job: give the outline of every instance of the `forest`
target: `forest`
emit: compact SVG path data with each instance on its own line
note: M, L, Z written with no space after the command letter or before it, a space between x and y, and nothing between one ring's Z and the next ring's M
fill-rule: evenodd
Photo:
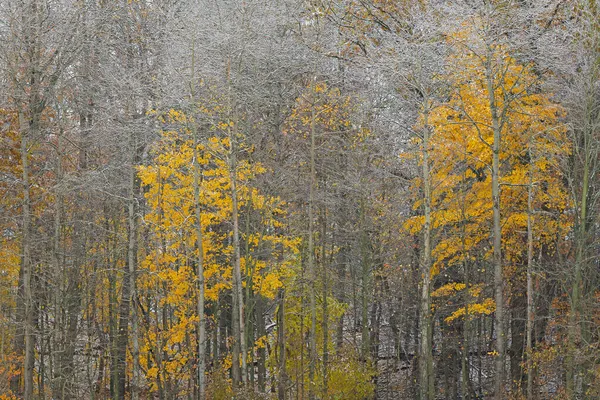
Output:
M591 0L0 0L0 399L386 400L491 399L497 400L600 399L600 1Z

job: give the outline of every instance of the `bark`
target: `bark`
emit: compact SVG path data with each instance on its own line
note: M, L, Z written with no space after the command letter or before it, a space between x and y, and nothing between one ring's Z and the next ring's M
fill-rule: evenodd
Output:
M135 306L136 292L137 245L137 223L136 190L138 186L134 167L136 158L135 154L136 148L132 132L130 142L131 161L129 174L127 208L127 230L128 234L127 241L127 261L124 267L118 321L118 331L116 337L116 385L114 399L119 399L125 396L127 346L129 339L129 324L132 324L132 380L131 384L132 398L136 398L140 374L139 357L139 348L137 342L137 311Z
M286 369L286 350L285 343L286 339L285 328L285 292L282 288L279 292L278 299L279 304L277 316L278 328L277 330L279 351L278 368L278 384L277 386L278 400L286 400L286 384L287 380Z
M112 268L108 273L108 295L109 299L108 310L109 337L110 365L110 396L112 400L118 398L119 364L119 359L117 349L118 337L119 337L117 309L118 308L116 282L117 259L115 255L117 254L117 238L113 237L112 249L113 258L110 264ZM118 219L113 217L105 210L105 217L107 221L113 219L113 232L118 232Z
M461 364L461 392L463 399L470 399L470 368L469 363L470 345L469 341L470 327L469 307L471 300L470 288L471 284L470 268L469 255L467 250L466 237L466 229L467 217L465 207L467 194L464 186L467 180L466 169L462 176L462 180L463 188L461 189L462 195L461 220L461 240L464 274L464 281L465 287L464 294L465 314L463 326L462 351ZM467 156L465 148L465 157Z
M241 270L241 256L239 234L239 216L237 182L237 138L238 122L234 108L235 106L232 100L231 65L231 61L229 58L227 68L228 92L228 108L231 114L231 123L228 128L228 134L230 142L229 165L230 191L232 200L233 244L234 255L233 264L233 302L234 306L232 311L233 317L233 334L234 338L232 371L234 387L238 388L240 381L245 385L247 381L247 345L245 336L244 305L243 288ZM241 369L239 362L241 352Z
M88 216L85 210L87 201L85 194L80 192L75 195L75 202L77 210L74 214L73 235L74 257L72 265L64 265L65 272L57 277L66 283L65 291L61 293L60 306L60 313L65 316L60 329L64 330L61 334L62 342L60 343L61 351L57 359L58 379L58 393L54 393L62 399L74 396L74 373L75 369L74 356L78 331L78 323L81 312L82 292L81 293L82 271L86 264L86 249L87 231L85 223ZM91 127L92 119L88 112L82 111L79 121L81 146L83 149L87 148L87 135ZM83 174L87 169L87 150L82 150L79 155L78 174Z
M135 151L135 146L133 157L134 162L131 167L130 186L130 195L128 207L128 248L127 252L129 272L129 276L131 292L131 308L132 354L132 365L131 398L135 400L139 399L139 387L141 380L141 367L139 361L139 343L138 320L138 307L136 301L138 301L136 280L137 278L137 240L138 231L137 210L136 204L137 202L137 189L139 185L137 181L135 166L136 162Z
M470 377L469 358L470 346L469 341L470 325L469 311L470 295L469 291L470 287L469 263L466 260L464 265L465 287L464 297L465 307L465 319L463 325L462 351L461 364L461 391L463 399L470 399ZM464 245L464 231L463 233L463 247Z
M311 315L311 322L309 330L309 392L308 396L309 400L315 400L315 376L317 357L316 334L317 317L316 312L316 270L314 256L315 256L314 241L314 215L315 187L316 183L315 160L316 150L315 145L316 137L316 132L315 121L316 117L314 103L311 108L310 137L310 176L308 210L308 271L310 284L309 291L309 304Z
M241 375L241 382L246 385L247 379L247 360L246 362L247 351L245 338L243 333L245 332L244 319L243 289L241 271L241 260L239 236L239 223L237 189L237 178L236 173L237 167L236 158L235 139L232 134L231 141L232 148L230 156L230 175L232 203L233 237L234 258L233 262L234 278L234 302L235 306L233 311L236 315L234 326L234 337L235 343L234 348L234 366L239 365L239 361L235 357L235 353L241 354L241 374L238 371L237 384L239 385Z
M53 248L53 265L54 269L53 274L55 281L55 286L53 296L53 305L55 310L58 310L58 306L61 301L60 295L61 289L61 278L62 273L61 256L61 241L63 197L59 189L55 195L54 223ZM56 149L57 160L55 170L57 185L62 178L62 142L61 138L62 134L62 130L57 138ZM55 397L61 398L62 386L62 373L60 363L56 368L52 382L52 391ZM53 341L57 342L56 334L54 334Z
M32 290L32 268L30 243L31 231L31 201L30 182L29 159L28 148L29 150L29 137L35 132L32 128L37 126L31 123L28 124L23 113L19 113L19 122L21 130L21 151L22 173L23 196L22 217L22 238L21 245L22 251L21 266L23 286L23 292L24 314L23 322L24 326L24 388L23 395L25 399L31 399L33 394L34 343L35 344L33 320L34 306Z
M245 279L246 283L245 292L245 305L246 305L244 317L246 322L245 327L245 331L242 333L247 344L251 344L255 343L255 324L259 321L253 317L255 310L257 301L253 291L253 285L255 269L255 261L247 258L248 262L246 268L246 275ZM254 368L255 364L255 356L254 351L249 351L249 355L250 359L247 362L247 372L250 383L250 386L253 390L255 386L255 372ZM253 207L252 200L246 216L245 232L246 237L250 237L250 209ZM246 240L245 245L244 254L249 258L250 253L249 241ZM261 254L261 242L258 243L258 253ZM261 235L265 233L262 231Z
M526 333L526 358L527 380L526 392L527 400L533 400L533 386L534 368L532 356L533 344L534 320L534 302L533 279L533 200L533 178L531 169L530 168L528 190L527 227L527 290ZM529 149L529 157L531 161L531 149Z
M204 290L204 255L201 217L200 194L200 167L198 163L198 159L199 155L197 150L198 144L197 129L194 128L194 191L195 215L196 221L195 225L196 235L196 247L197 255L196 259L197 291L197 296L198 334L198 366L197 370L198 382L198 399L201 400L205 399L206 391L205 378L206 340Z
M496 102L495 91L494 73L491 63L491 56L488 56L486 71L488 98L491 115L493 135L492 152L492 192L493 214L493 227L492 231L493 243L494 287L496 310L494 316L496 339L496 352L494 386L495 399L500 400L504 399L505 365L505 347L506 337L504 307L504 281L501 245L502 245L501 226L500 191L500 164L499 159L501 144L501 126Z
M524 371L522 366L526 340L525 339L526 327L527 299L522 286L521 286L516 293L511 296L510 330L511 338L511 343L509 352L510 358L510 376L513 389L518 392L524 388Z
M263 346L258 349L257 369L258 375L258 388L259 392L264 393L266 389L266 348L267 347ZM264 307L265 299L261 295L257 295L255 312L256 318L257 330L257 334L258 338L262 338L266 335L265 322L264 311Z
M328 387L328 380L329 334L329 329L328 324L329 320L328 309L328 264L326 260L327 255L326 252L327 224L327 210L322 208L321 212L322 216L321 249L323 292L322 307L322 320L323 342L322 365L323 393L323 397L327 399Z
M200 200L200 183L202 179L201 167L199 163L199 138L197 125L194 121L192 125L193 141L194 145L193 152L193 167L194 179L193 183L196 243L196 273L197 299L196 310L198 317L198 322L197 326L198 334L198 356L197 377L198 387L197 396L198 400L204 400L206 396L205 372L206 368L206 337L204 271L204 257L202 215ZM195 85L195 37L192 46L192 77L190 85L191 89L192 108L196 106Z
M360 212L361 229L360 238L361 264L361 278L362 282L361 299L361 326L362 330L361 335L361 354L363 362L367 362L370 357L370 338L368 314L371 287L370 276L371 272L370 265L370 246L368 234L366 231L365 210L364 201L361 201Z
M582 273L584 266L587 230L586 224L587 218L587 202L589 187L589 164L587 161L588 157L586 153L583 168L583 174L581 200L579 205L578 228L574 277L571 293L571 308L569 316L568 341L569 347L567 358L567 393L573 398L576 393L576 378L577 374L576 349L576 343L581 331L581 325L580 320L581 316L582 278Z
M340 303L344 303L346 300L346 296L345 292L346 286L345 284L346 280L346 256L347 248L344 244L339 251L337 259L337 279L338 283L336 289L337 294L336 297ZM343 345L344 333L344 321L346 313L345 312L340 317L336 329L336 355L340 354Z
M432 325L433 324L431 312L431 269L432 265L431 256L431 182L429 160L429 146L430 128L428 125L428 107L427 100L425 100L424 124L421 154L422 160L422 167L421 171L423 180L423 203L425 222L423 228L423 248L421 270L421 288L419 322L420 332L419 362L420 392L420 400L433 400L435 397L435 384L433 372L432 338L433 334Z

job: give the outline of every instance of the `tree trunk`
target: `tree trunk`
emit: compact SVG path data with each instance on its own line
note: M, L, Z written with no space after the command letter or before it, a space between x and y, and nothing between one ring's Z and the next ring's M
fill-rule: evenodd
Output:
M206 344L205 321L204 282L204 259L203 238L201 217L200 194L200 183L201 177L200 166L198 162L199 153L197 149L199 144L198 139L197 129L194 124L193 132L194 134L194 201L195 219L196 241L196 248L197 254L196 258L197 290L197 296L198 334L198 366L197 370L198 382L198 400L205 400L205 372L206 368L205 364Z
M63 197L61 192L58 189L55 195L53 250L53 266L54 268L53 275L55 282L53 297L53 306L57 315L59 312L59 305L61 302L62 274L63 271L61 263L61 247L62 215ZM54 376L52 380L51 389L54 397L61 398L63 383L63 378L62 369L58 358L54 370ZM56 142L56 167L55 171L57 187L62 177L62 129L61 129ZM55 349L58 344L57 332L52 334ZM55 365L54 361L51 365ZM54 355L50 354L51 358Z
M317 316L316 313L316 270L314 256L314 222L313 220L316 177L315 166L315 140L316 132L315 121L316 117L315 112L315 105L312 103L311 110L310 141L310 180L308 208L308 271L310 284L309 291L309 304L311 315L311 323L309 331L309 400L315 400L315 375L317 358L316 335ZM315 90L312 86L311 92Z
M425 222L423 228L423 247L421 273L421 289L419 321L420 333L419 370L420 382L420 400L433 400L435 396L433 369L432 339L433 334L432 329L431 300L430 294L431 290L431 270L432 266L431 255L431 182L429 160L429 146L430 128L428 125L428 109L429 105L426 100L425 107L423 136L421 153L422 159L423 195L424 212Z
M329 329L328 324L329 320L328 309L328 262L326 261L327 223L327 211L324 207L321 211L321 220L322 224L321 241L322 279L323 290L322 309L323 350L322 361L323 398L327 400L328 394L328 362L329 352L328 348L329 344Z
M237 192L237 179L236 142L235 133L230 132L231 149L230 158L230 173L232 204L233 234L233 238L234 258L233 262L234 284L234 301L235 307L232 312L236 314L234 321L234 359L233 366L239 365L239 361L235 356L241 354L241 374L238 372L237 380L239 385L239 379L241 375L241 382L245 385L247 381L247 350L246 341L244 335L245 329L244 322L244 308L242 279L241 272L241 259L239 235L239 216Z
M370 246L368 234L366 231L366 222L364 200L361 200L360 211L361 230L360 235L361 267L361 278L362 282L361 299L361 358L366 364L370 356L370 338L368 314L368 310L370 298L369 295L371 290L370 279L370 261Z
M338 282L337 289L337 301L343 304L346 300L345 290L346 274L346 253L347 249L346 245L342 245L339 251L337 259L337 278ZM344 333L344 323L345 311L340 317L336 329L336 355L340 354L343 345Z
M23 278L24 328L24 372L23 376L24 382L24 390L23 394L25 399L31 399L33 395L34 342L33 310L32 279L32 269L30 244L31 226L31 209L29 163L28 151L29 147L29 137L34 133L32 129L32 123L28 124L22 112L19 112L19 121L21 132L21 151L22 173L23 196L22 215L22 239L21 246L22 250L21 269Z
M119 331L118 326L119 322L117 314L118 303L117 302L116 275L118 262L116 257L117 251L117 236L113 237L113 245L112 249L113 258L111 261L111 267L108 273L108 278L109 288L108 292L109 302L108 306L109 340L110 360L111 358L110 369L110 395L111 399L117 399L119 387L118 383L120 370L119 365L118 343L119 337ZM112 228L114 233L118 232L118 218L114 218L105 210L105 218L108 220L113 219L113 224Z
M197 299L196 310L198 317L197 331L198 331L198 358L197 375L198 387L197 396L198 400L204 400L206 396L205 372L206 368L206 333L205 310L204 267L204 254L202 224L202 215L200 201L200 183L202 179L201 167L199 161L198 146L199 148L198 126L194 120L191 127L193 135L193 167L194 179L193 183L194 199L195 226L196 240L196 273ZM192 39L192 70L190 86L192 107L196 107L195 84L195 38Z
M495 94L494 72L491 66L491 60L488 56L486 71L488 98L491 113L493 134L492 153L492 192L493 214L493 254L494 276L494 288L496 308L495 317L496 347L496 353L494 386L495 396L496 400L500 400L504 399L505 351L506 334L505 327L504 302L504 282L501 247L502 243L501 229L500 188L500 166L499 157L501 146L501 130Z
M116 340L116 389L114 395L115 400L122 399L125 395L126 371L126 360L129 335L129 324L132 323L132 371L131 394L133 400L137 395L137 387L140 375L139 357L139 348L137 342L137 322L135 302L136 295L135 284L135 277L137 257L137 235L136 200L135 196L136 190L135 154L136 148L132 132L130 142L131 162L129 174L127 209L128 236L127 259L124 269L120 307L119 305L118 330Z
M465 256L464 268L465 284L464 294L465 310L465 314L463 326L462 351L461 364L461 388L462 398L466 400L470 398L470 394L469 390L470 384L469 354L470 350L469 340L470 322L469 315L470 293L470 287L469 264L467 260L468 256ZM463 233L463 247L464 245L464 231Z
M278 328L278 344L279 348L278 373L278 386L277 390L278 394L278 400L286 400L286 380L287 382L286 368L285 325L285 293L284 289L280 289L278 297L279 305L277 316Z
M266 349L264 345L258 348L258 364L257 368L258 372L258 388L259 392L264 393L266 389ZM262 338L266 336L265 322L264 313L264 304L265 300L259 293L256 297L256 303L255 312L257 328L257 334L258 338Z
M137 287L136 283L137 273L137 239L138 231L136 202L137 186L137 175L135 167L136 161L136 147L134 142L132 157L132 164L130 168L130 192L128 204L128 249L127 254L128 258L129 276L131 292L131 315L132 347L131 351L132 355L132 367L131 400L138 400L139 396L139 387L141 380L141 368L139 362L139 343L138 320L138 307L136 306L137 296Z
M567 358L567 392L572 399L576 394L576 387L577 368L576 357L577 347L576 343L581 332L581 305L580 305L582 294L582 274L585 254L587 231L587 201L589 189L589 172L588 151L586 148L584 155L582 190L579 208L577 238L576 248L575 271L573 283L571 291L571 308L569 316L568 341L569 346ZM585 141L591 140L586 136Z
M527 380L526 395L528 400L533 400L533 376L534 378L532 352L534 323L534 308L533 275L533 198L533 183L532 168L530 165L528 190L527 229L527 301L526 324L526 358ZM529 148L529 155L530 163L532 163L531 152Z
M462 196L461 217L461 250L463 259L464 277L464 282L465 286L464 293L465 314L463 326L462 351L461 362L461 390L462 398L466 400L470 398L470 371L469 361L470 347L469 338L471 322L470 324L469 308L471 300L470 288L471 284L470 267L469 255L467 251L466 236L467 235L466 228L467 219L466 206L467 198L466 187L467 179L465 170L462 175L462 185L461 192ZM468 154L465 147L465 162Z

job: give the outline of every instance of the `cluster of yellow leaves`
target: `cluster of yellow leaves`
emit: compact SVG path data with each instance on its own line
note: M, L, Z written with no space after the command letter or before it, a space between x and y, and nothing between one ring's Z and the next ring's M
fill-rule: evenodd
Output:
M7 354L3 352L2 357L2 361L0 364L0 400L15 400L19 398L11 391L10 384L12 380L21 374L21 366L23 362L23 356L19 357L12 354Z
M471 319L478 315L489 315L494 312L496 308L494 300L490 298L486 298L483 302L479 303L473 303L468 305L468 311L469 319ZM457 319L457 318L464 317L467 312L467 307L460 307L449 316L445 318L445 322L450 323Z
M199 319L196 310L197 289L196 262L198 254L194 194L194 176L199 173L199 199L201 214L205 291L205 300L216 302L222 292L231 288L233 255L231 226L232 212L230 156L232 150L228 131L234 124L225 118L220 118L218 110L208 105L204 110L206 118L213 122L209 131L215 135L206 139L194 149L192 130L195 119L178 110L171 110L159 116L159 120L169 126L153 150L153 162L146 166L140 166L138 176L145 189L145 197L150 211L143 217L149 232L148 238L150 250L142 261L138 281L138 291L153 294L149 297L155 320L148 322L140 355L141 364L148 365L147 375L152 391L158 390L158 380L176 382L191 374L195 347L188 344L195 341L196 325ZM292 255L298 252L298 240L281 235L286 205L278 198L265 195L252 185L253 178L266 171L263 166L241 158L236 164L236 174L238 201L241 221L252 218L253 224L240 228L243 255L241 261L244 285L250 284L253 292L272 299L280 287ZM199 157L193 161L194 152Z
M468 292L468 305L464 305L454 310L444 319L446 323L450 323L459 318L464 318L467 313L470 320L479 315L489 315L495 311L495 301L491 298L480 299L483 288L483 284L477 284L469 287ZM432 298L434 299L433 308L438 308L440 303L453 299L457 300L464 292L467 286L463 283L457 282L450 282L440 287L431 293Z
M535 215L534 234L536 247L552 248L556 238L564 235L570 228L570 219L565 211L569 206L568 193L558 169L558 160L569 153L565 129L558 121L563 112L548 96L535 90L539 80L531 65L521 65L501 46L484 46L472 27L467 27L447 37L456 52L450 59L451 70L445 78L454 85L448 101L442 104L430 105L431 112L421 118L419 129L426 123L432 132L429 146L432 188L432 226L439 234L432 252L434 262L432 276L451 265L463 265L476 259L482 261L492 257L489 242L492 211L491 178L493 129L488 77L493 81L495 106L501 119L501 142L499 155L501 166L501 203L503 256L506 263L513 268L523 263L526 249L527 211L527 197L529 181L534 181L534 210L545 210ZM423 228L424 216L417 216L408 220L405 227L415 235ZM419 198L414 204L415 209L422 207L422 202Z
M466 285L463 283L452 282L442 286L431 293L431 297L435 298L439 297L448 296L454 295L455 293L465 289Z

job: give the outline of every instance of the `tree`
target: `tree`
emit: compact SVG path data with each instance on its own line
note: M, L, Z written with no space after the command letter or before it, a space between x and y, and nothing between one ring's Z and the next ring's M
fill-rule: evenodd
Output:
M18 300L19 317L23 332L15 337L15 346L18 353L24 352L23 387L16 390L28 399L33 396L33 381L35 357L35 331L36 305L34 299L35 273L34 269L35 261L32 257L33 213L31 149L43 138L44 114L51 101L54 90L61 75L77 53L80 43L76 42L74 32L54 28L52 17L57 13L63 13L62 4L50 4L44 1L33 0L22 2L10 2L5 4L6 26L11 33L6 44L1 49L2 60L10 82L9 91L12 102L17 111L20 134L20 150L22 197L21 249L19 286L21 291ZM76 28L78 20L75 13L66 12L62 18Z
M485 248L486 230L491 219L494 274L494 305L487 300L478 305L468 303L445 320L451 321L462 314L467 322L469 313L495 313L496 359L497 378L496 393L503 393L504 381L502 377L505 363L504 344L506 318L503 314L506 279L515 275L515 269L524 259L522 231L526 231L528 210L526 194L529 180L544 188L536 198L536 203L551 216L563 214L568 205L565 189L556 173L557 160L567 151L561 144L565 139L564 130L558 123L561 110L545 96L534 91L538 80L530 66L519 65L501 45L487 44L474 37L469 29L454 36L455 52L450 64L455 72L450 72L449 78L456 89L452 91L448 103L434 110L429 120L436 133L432 146L439 149L433 156L434 185L433 202L435 209L433 216L434 226L447 232L453 232L440 240L433 251L436 258L434 269L436 273L455 264L466 266L478 248L483 261L491 256ZM551 217L543 222L547 233L540 234L536 244L538 248L551 245L556 233L568 231L569 221L563 217L554 225ZM470 290L468 282L452 290ZM537 155L531 156L529 149Z

